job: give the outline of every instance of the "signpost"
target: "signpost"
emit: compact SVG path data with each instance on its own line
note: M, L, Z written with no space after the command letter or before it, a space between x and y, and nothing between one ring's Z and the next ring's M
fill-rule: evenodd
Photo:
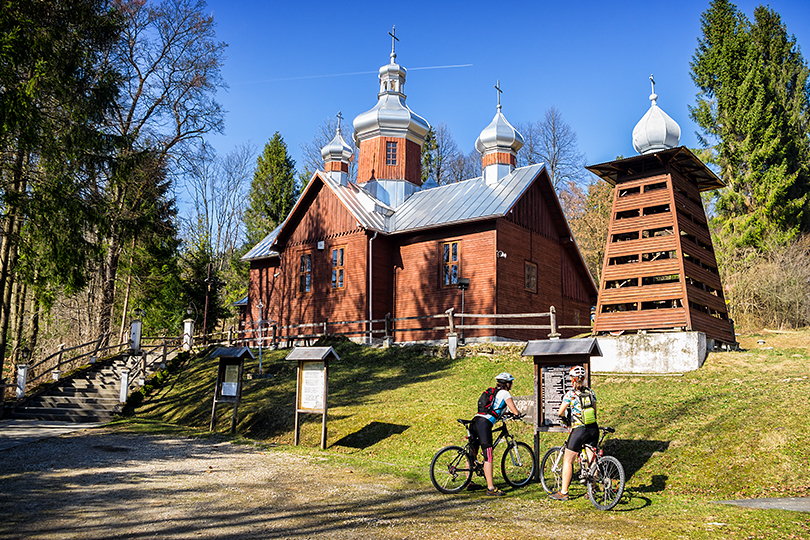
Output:
M232 347L219 347L210 354L214 357L219 357L219 363L212 407L212 412L209 430L214 432L216 424L216 411L219 403L233 403L233 408L230 432L234 434L237 421L237 413L242 391L242 377L244 369L244 358L254 359L253 355L247 347L236 348Z
M327 431L328 391L328 371L330 359L339 360L339 357L332 347L295 347L291 353L287 356L287 360L294 360L298 361L296 395L294 444L298 445L300 441L301 414L321 414L321 449L326 449Z
M564 432L565 428L558 425L557 414L566 391L571 389L568 373L572 366L584 366L586 373L586 385L590 387L590 357L602 355L596 340L592 338L582 338L580 339L554 339L529 341L522 353L523 356L532 356L534 360L534 396L522 396L516 398L516 406L521 399L525 402L527 418L530 414L534 425L534 454L539 457L540 453L539 432ZM518 410L524 411L519 405Z

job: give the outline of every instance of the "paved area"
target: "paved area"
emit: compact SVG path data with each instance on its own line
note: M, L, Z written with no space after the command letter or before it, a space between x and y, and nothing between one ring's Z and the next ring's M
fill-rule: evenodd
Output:
M810 512L810 497L795 497L793 498L771 498L749 499L738 500L718 501L723 504L729 504L748 508L765 509L775 509L805 512Z
M100 426L100 423L79 423L33 420L8 419L0 421L0 451L46 438L53 437Z

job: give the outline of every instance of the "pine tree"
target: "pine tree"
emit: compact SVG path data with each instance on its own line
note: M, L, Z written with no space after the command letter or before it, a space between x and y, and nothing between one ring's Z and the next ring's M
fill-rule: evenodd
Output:
M703 34L692 61L692 77L699 90L692 116L702 130L702 143L714 150L713 162L718 165L727 187L718 194L716 205L721 244L730 250L745 245L764 250L769 244L786 242L801 232L810 230L810 210L808 206L808 158L810 154L808 143L808 70L793 36L789 36L778 14L768 8L757 7L753 24L728 0L715 0L702 17Z
M266 145L262 154L257 161L257 166L249 193L249 206L245 213L245 221L249 243L255 244L270 232L284 220L291 209L297 197L298 191L295 179L295 163L288 154L286 143L277 131Z

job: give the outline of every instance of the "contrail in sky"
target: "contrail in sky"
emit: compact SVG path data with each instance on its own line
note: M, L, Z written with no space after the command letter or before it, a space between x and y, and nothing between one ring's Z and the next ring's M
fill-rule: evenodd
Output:
M329 78L370 74L375 74L379 72L375 70L373 71L349 72L344 73L312 75L291 77L276 78L258 81L239 83L237 84L258 84L272 82L278 82L302 80ZM474 64L469 63L467 64L448 65L432 66L406 68L408 71L445 69L470 67Z

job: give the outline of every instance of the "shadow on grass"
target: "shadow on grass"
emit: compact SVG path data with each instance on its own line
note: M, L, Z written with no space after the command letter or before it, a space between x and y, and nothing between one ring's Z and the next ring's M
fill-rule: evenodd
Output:
M392 435L401 434L411 426L372 421L361 429L342 438L329 446L341 446L362 449L372 446Z
M626 481L630 481L634 474L639 471L656 452L665 452L669 447L669 441L651 440L613 439L608 439L605 443L605 453L616 457L622 464L625 471Z

